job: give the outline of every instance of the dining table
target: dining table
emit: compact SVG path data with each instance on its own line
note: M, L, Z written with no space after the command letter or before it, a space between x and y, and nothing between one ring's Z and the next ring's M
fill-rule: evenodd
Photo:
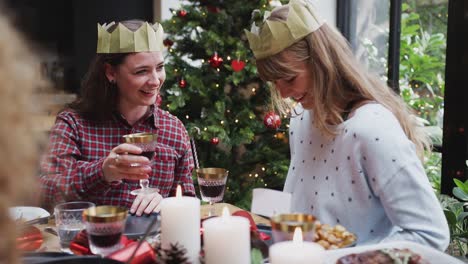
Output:
M35 225L41 232L43 236L43 242L41 246L37 251L40 252L60 252L61 250L59 241L58 236L54 234L55 226L55 219L49 218L48 222L44 224L39 224ZM228 209L231 214L235 212L244 210L236 206L228 203L216 203L212 205L214 208L214 215L217 216L221 215L224 208L228 208ZM270 226L270 222L267 218L257 215L253 214L249 212L249 213L256 224ZM210 216L210 205L205 204L200 207L200 215L202 219Z
M409 249L419 255L433 264L462 264L466 262L435 249L414 242L406 241L398 241L394 242L379 243L371 245L359 245L351 247L329 250L325 252L323 264L336 264L341 257L351 254L356 254L369 251L387 249ZM240 211L244 211L243 214L249 214L255 223L260 226L270 227L271 225L269 219L246 211L234 205L227 203L215 203L212 208L207 204L202 205L200 208L200 214L201 220L211 216L219 216L222 214L224 208L227 208L231 214ZM55 225L55 220L51 216L46 223L33 225L41 231L43 238L43 244L34 252L61 252L58 236L52 230L56 230Z

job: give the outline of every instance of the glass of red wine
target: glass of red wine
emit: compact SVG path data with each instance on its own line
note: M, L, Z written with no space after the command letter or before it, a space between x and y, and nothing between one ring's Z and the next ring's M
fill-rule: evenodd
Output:
M123 231L124 233L126 219L128 210L127 208L114 206L98 206L96 207L91 207L83 211L83 217L85 224L91 252L97 255L106 256L113 252L122 248L121 239Z
M210 208L209 212L209 216L214 215L214 208L213 204L217 202L221 202L223 200L227 178L229 171L225 169L221 168L200 168L196 170L198 183L202 200L209 203Z
M135 133L126 135L123 136L125 143L136 145L144 151L140 154L146 157L151 161L154 157L156 149L157 143L157 134L149 133ZM155 192L159 192L159 189L155 188L149 188L149 179L141 179L139 181L141 189L132 190L131 193L132 195L145 194L150 194ZM137 167L141 164L134 163L130 165L132 166Z

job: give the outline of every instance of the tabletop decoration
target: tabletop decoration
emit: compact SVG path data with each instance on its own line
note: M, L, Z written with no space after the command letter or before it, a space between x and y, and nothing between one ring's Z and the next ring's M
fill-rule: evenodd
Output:
M158 258L157 264L189 264L191 263L188 258L187 255L187 251L183 246L176 243L177 244L172 244L171 243L170 248L164 249L160 248L160 247L156 249Z
M199 198L182 196L181 186L178 185L175 197L165 198L161 203L161 247L164 249L170 249L171 244L179 244L185 248L190 261L195 264L199 263L199 255L201 247L200 232L200 202Z
M220 263L229 264L250 263L250 229L249 222L246 218L238 216L231 216L228 209L225 207L221 216L208 219L203 222L203 235L205 259L205 264L215 264Z
M323 263L325 256L325 249L317 243L305 241L302 240L302 232L300 227L296 227L292 241L284 241L276 243L271 246L269 250L269 259L271 264L319 264Z
M41 232L37 227L33 226L25 226L23 227L19 227L21 228L20 233L17 237L16 240L16 247L21 250L26 251L32 251L36 250L40 248L43 242L43 237Z

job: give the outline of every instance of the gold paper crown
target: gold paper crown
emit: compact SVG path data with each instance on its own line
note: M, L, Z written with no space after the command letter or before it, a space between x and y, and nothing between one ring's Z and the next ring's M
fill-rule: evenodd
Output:
M97 53L128 53L135 52L158 51L162 51L164 46L163 43L163 38L164 32L162 27L159 23L155 23L152 25L146 22L137 30L134 32L127 28L127 27L120 23L118 25L112 33L108 33L108 28L116 23L112 22L111 23L102 25L98 24L98 32Z
M292 0L288 3L289 7L289 13L286 21L278 21L266 20L270 16L270 12L265 12L263 23L260 27L257 27L254 22L251 27L251 31L245 30L250 46L256 58L257 59L261 59L278 53L301 39L310 33L318 29L324 22L317 13L312 5L304 1L298 0Z

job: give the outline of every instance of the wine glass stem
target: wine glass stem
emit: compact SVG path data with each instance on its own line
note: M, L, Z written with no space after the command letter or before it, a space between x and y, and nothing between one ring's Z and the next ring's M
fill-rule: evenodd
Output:
M139 183L141 187L142 190L144 190L148 188L149 186L149 180L147 179L140 179Z
M209 211L208 216L214 216L215 214L214 206L214 202L210 201L209 202Z

